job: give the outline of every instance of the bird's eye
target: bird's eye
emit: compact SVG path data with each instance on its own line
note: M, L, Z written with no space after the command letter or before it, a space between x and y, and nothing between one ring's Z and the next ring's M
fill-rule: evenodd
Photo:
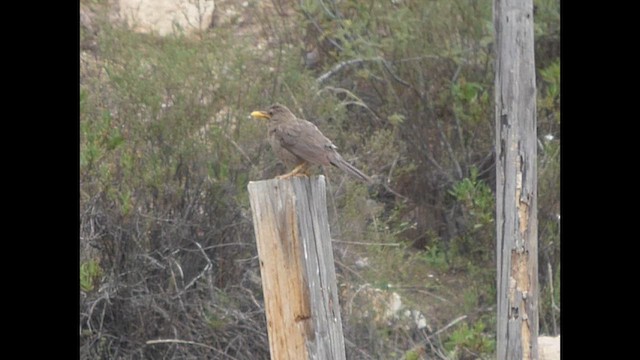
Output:
M269 111L268 115L269 114L271 116L273 116L273 111Z

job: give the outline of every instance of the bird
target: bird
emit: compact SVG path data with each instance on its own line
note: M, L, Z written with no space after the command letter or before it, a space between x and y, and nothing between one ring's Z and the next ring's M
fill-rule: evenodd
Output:
M268 134L269 142L276 156L289 168L294 168L289 173L275 177L279 179L285 179L295 176L309 176L308 172L311 165L334 166L357 179L363 182L371 184L372 179L354 166L347 162L337 151L338 147L321 132L316 125L306 120L297 118L286 106L277 103L272 105L265 111L253 111L250 115L254 118L268 120Z

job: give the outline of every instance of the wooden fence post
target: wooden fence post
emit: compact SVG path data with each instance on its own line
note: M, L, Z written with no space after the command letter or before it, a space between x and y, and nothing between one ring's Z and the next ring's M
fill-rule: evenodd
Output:
M533 0L494 0L494 12L496 63L495 85L496 169L497 287L497 360L521 359L526 360L538 359L538 286L537 179L536 83L535 77Z
M310 178L296 177L284 180L270 180L250 182L248 186L260 264L271 356L272 360L345 359L345 351L332 248L327 214L324 176Z

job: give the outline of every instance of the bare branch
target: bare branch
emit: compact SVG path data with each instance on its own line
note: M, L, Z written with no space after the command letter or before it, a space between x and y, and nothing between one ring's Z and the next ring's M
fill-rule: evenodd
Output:
M300 1L300 7L301 11L307 19L307 20L311 22L316 29L320 34L325 34L325 32L322 28L312 16L306 11L302 5L302 1ZM334 39L327 38L328 41L335 47L339 50L342 51L344 50L341 45L340 45L333 40Z
M224 356L230 359L234 359L234 358L215 348L208 345L191 341L176 339L159 339L157 340L150 340L146 341L147 346L148 345L160 344L173 343L191 345L197 346L204 347Z
M434 117L434 122L440 136L441 140L445 146L445 148L454 166L456 172L458 176L458 180L463 178L463 173L460 165L456 157L452 147L445 134L441 126L440 121L435 115Z
M440 349L436 348L431 341L432 340L428 337L425 337L426 341L429 345L431 350L441 359L444 360L448 360L448 357L441 352Z
M463 128L461 124L458 116L454 113L453 117L456 125L456 128L459 142L464 154L465 159L467 166L470 164L469 152L465 144L463 133ZM462 64L459 64L451 80L452 85L456 82L462 67Z
M235 141L229 136L226 132L222 131L222 135L229 141L242 156L250 165L254 165L253 161L251 159Z
M420 95L418 91L409 83L403 80L396 75L391 69L388 63L388 62L383 59L381 59L382 62L384 67L387 71L395 80L408 87L414 90L414 91Z
M386 179L386 182L389 183L391 182L391 179L396 166L399 159L400 155L397 155L392 162Z
M350 105L354 105L362 107L369 111L373 116L376 120L381 121L380 117L361 99L356 95L352 92L346 89L336 87L326 86L317 92L319 94L325 91L330 91L334 93L344 94L354 100L348 100L341 103L343 106Z
M388 285L389 288L404 290L407 290L419 292L433 297L439 300L447 303L451 303L451 301L447 300L447 299L440 296L432 293L426 290L425 291L426 287L420 286L408 286Z
M361 354L367 359L374 359L374 358L361 349L354 343L345 337L344 340L346 345L356 350Z
M322 0L317 1L321 4L321 6L327 14L331 19L335 19L337 18L336 14L333 14L326 6L323 0Z
M434 337L439 334L443 332L452 326L461 321L467 318L467 315L463 315L455 319L448 324L444 327L440 329L433 334L429 336L429 338Z
M428 163L430 163L435 169L449 180L449 181L453 181L453 179L449 173L449 172L445 171L443 167L438 163L427 146L427 142L423 142L417 143L411 137L407 137L407 141L411 143L412 146L423 150L419 153L424 156Z
M283 85L285 88L289 93L296 109L299 111L303 118L306 118L304 111L304 110L300 105L295 94L291 89L287 82L283 80Z
M191 287L201 278L212 268L213 268L213 264L211 260L209 258L204 251L202 247L198 242L194 241L193 241L198 247L200 251L203 255L207 262L207 264L200 273L196 276L177 294L172 298L174 299L179 298L183 294ZM209 290L213 291L212 289Z
M547 262L549 283L550 293L550 294L552 309L551 313L552 315L552 323L553 327L554 335L557 335L558 333L557 327L555 310L557 309L559 312L559 309L556 304L554 298L553 274L553 272L552 267L550 262Z
M359 279L364 282L366 281L358 272L352 269L348 266L340 261L336 259L334 259L335 263L337 264L344 269L345 269L351 273Z
M404 62L417 61L427 59L439 59L443 58L441 56L433 55L424 55L422 56L421 56L406 58L393 61L394 63L397 62Z
M365 63L366 62L377 62L383 60L378 57L377 58L367 59L354 59L341 62L335 65L332 69L325 73L320 76L321 77L316 78L316 82L321 85L328 80L328 79L336 74L344 68L352 65Z
M372 243L364 242L350 241L336 240L332 239L332 242L339 243L341 243L353 245L363 245L382 246L400 246L400 244L398 243Z

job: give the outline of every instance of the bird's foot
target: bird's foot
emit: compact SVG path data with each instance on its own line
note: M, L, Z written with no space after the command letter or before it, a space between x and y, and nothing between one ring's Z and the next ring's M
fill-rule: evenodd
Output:
M304 172L299 172L295 173L291 172L283 175L276 176L276 179L280 180L287 179L293 177L307 177L310 175Z
M287 179L293 176L309 176L308 171L308 164L304 163L297 166L290 172L286 174L275 177L279 180Z
M296 175L291 172L288 173L283 175L276 176L275 179L282 180L287 179Z

